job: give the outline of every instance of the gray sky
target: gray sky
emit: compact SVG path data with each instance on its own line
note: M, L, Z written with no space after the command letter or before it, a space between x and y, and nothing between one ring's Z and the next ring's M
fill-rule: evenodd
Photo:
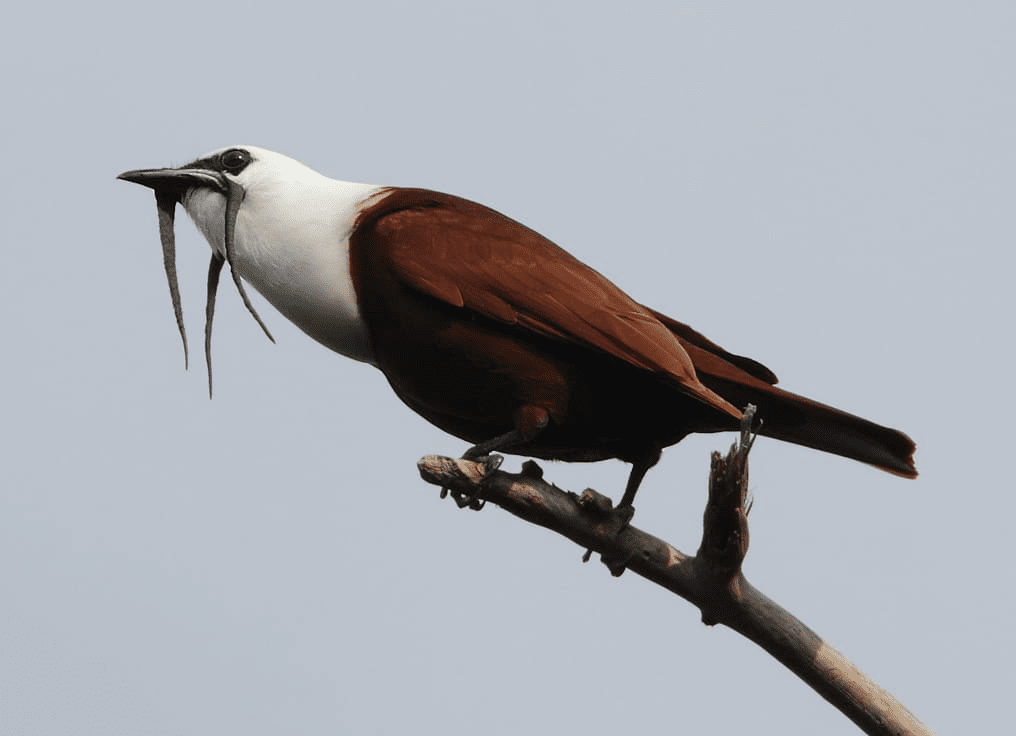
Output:
M1009 538L1015 506L1009 397L1013 371L1016 7L1011 2L923 3L662 3L639 6L517 1L510 3L239 4L222 8L194 2L19 6L0 30L5 102L2 240L8 257L0 276L4 326L0 526L0 734L637 733L651 729L693 733L856 734L855 727L757 647L724 628L704 628L691 605L628 573L617 581L572 544L490 507L481 514L460 512L415 474L419 456L465 449L402 406L376 370L328 353L254 296L279 345L268 344L230 287L221 289L215 341L217 396L209 403L199 359L186 374L164 283L152 194L113 178L124 169L180 164L219 146L245 142L284 152L337 179L436 188L483 202L541 231L640 299L773 368L785 387L907 431L917 440L920 479L911 483L851 462L762 439L753 454L752 545L745 570L753 583L802 618L942 734L992 732L1010 720L1016 611ZM670 449L641 490L636 523L690 553L698 546L709 450L728 447L731 436L702 436ZM208 247L181 213L178 227L180 280L194 355L198 351ZM565 487L620 492L628 466L546 464L547 478Z

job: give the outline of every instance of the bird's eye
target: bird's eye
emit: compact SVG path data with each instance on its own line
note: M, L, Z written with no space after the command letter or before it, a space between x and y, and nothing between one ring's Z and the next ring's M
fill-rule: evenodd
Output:
M249 153L242 149L231 149L221 154L220 159L220 167L226 172L233 174L238 174L250 163L252 159Z

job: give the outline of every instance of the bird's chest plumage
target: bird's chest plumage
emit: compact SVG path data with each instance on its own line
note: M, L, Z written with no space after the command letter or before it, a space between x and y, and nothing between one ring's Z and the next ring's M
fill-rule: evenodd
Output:
M313 188L289 187L285 199L249 193L242 204L236 220L235 240L231 266L276 308L308 335L332 350L357 360L373 363L374 358L351 279L349 265L349 237L359 203L379 190L376 186L349 184L334 192ZM214 248L225 256L224 229L219 218L206 213L218 209L213 199L223 197L216 192L199 190L185 200L185 207Z

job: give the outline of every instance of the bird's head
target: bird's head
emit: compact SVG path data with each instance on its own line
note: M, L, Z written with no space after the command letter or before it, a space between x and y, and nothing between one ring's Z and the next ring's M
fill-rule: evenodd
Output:
M231 146L209 153L181 167L132 170L120 174L117 178L152 188L161 199L182 204L197 226L216 250L226 257L225 230L235 226L235 217L244 201L250 197L274 196L296 184L309 182L323 177L304 165L282 154L251 146Z
M371 360L349 272L348 237L362 203L387 188L337 181L324 176L285 155L252 146L232 146L214 151L180 167L132 170L120 174L118 178L154 189L157 202L164 262L186 361L187 343L176 275L174 220L176 204L182 205L212 248L206 310L205 347L211 389L210 340L215 294L222 265L229 262L232 278L245 304L271 340L271 335L249 301L241 281L241 275L305 332L330 348L359 360Z

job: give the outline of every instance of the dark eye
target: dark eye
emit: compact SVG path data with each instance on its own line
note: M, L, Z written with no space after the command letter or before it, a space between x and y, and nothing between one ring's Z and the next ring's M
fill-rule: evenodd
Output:
M231 149L221 153L219 163L222 170L235 175L240 173L252 160L251 156L246 150L240 149Z

